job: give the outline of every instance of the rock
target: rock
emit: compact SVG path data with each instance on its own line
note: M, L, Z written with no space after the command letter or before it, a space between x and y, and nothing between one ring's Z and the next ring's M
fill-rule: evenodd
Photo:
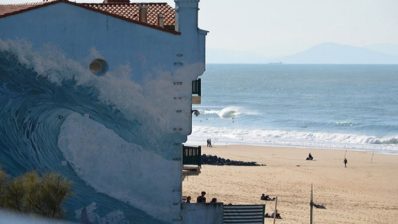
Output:
M211 165L216 165L223 166L221 165L238 166L263 166L263 164L258 164L255 162L249 162L232 160L219 157L216 156L203 154L201 157L201 162L202 164Z

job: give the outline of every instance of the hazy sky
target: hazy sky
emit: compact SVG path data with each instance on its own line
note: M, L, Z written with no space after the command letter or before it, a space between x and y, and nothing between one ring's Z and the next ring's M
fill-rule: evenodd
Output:
M382 43L398 44L398 0L238 0L200 0L200 28L210 31L207 44L208 49L219 49L240 52L252 53L266 57L275 57L294 53L323 42L333 42L358 46ZM0 0L0 2L25 2L33 0ZM77 2L102 2L102 0L79 0ZM174 7L174 0L153 1L160 2L167 2ZM151 0L146 0L142 2L151 2ZM134 0L131 2L141 2Z

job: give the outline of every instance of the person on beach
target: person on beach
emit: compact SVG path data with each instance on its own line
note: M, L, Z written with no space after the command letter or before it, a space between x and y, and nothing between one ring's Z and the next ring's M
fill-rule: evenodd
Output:
M212 147L211 139L209 139L211 138L207 139L207 147Z
M204 191L202 191L200 196L197 197L197 203L206 203L206 196L205 198L206 192Z
M346 157L345 159L344 157L344 164L346 169L347 165L347 161L348 162Z
M186 199L186 203L191 203L191 196L188 196Z
M272 198L268 195L265 195L264 192L261 196L261 200L270 201L276 200L274 199L276 198Z
M308 158L307 156L306 160L313 160L313 157L311 153L309 153Z
M272 214L267 213L263 216L266 218L274 218L274 215L275 217L275 212L271 213ZM275 218L278 219L282 219L281 214L280 216L280 212L279 214L277 210L276 212L276 217Z
M218 203L217 202L217 198L211 198L213 199L209 202L212 204Z
M266 197L264 193L261 195L261 200L266 200ZM268 196L268 195L267 194L267 196Z

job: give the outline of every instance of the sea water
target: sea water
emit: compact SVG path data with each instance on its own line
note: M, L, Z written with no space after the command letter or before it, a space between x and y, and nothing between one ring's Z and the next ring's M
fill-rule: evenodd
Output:
M202 103L192 107L200 111L200 115L193 118L193 132L187 141L191 144L204 144L207 138L211 138L214 144L233 144L314 147L325 148L369 150L385 153L398 153L398 65L298 65L269 64L265 65L208 65L206 73L202 77Z

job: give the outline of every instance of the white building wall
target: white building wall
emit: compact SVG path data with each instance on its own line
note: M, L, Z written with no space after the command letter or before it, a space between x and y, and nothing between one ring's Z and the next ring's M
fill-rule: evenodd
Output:
M221 203L212 204L206 203L208 204L202 203L183 203L182 206L183 220L182 224L222 224L223 222L223 204Z

